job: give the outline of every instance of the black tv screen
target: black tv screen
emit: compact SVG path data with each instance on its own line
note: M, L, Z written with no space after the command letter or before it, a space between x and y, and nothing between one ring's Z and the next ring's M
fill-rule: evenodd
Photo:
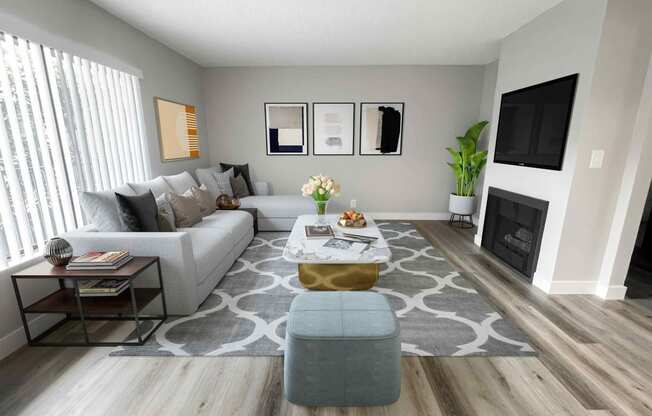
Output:
M494 163L502 163L556 170L561 170L571 116L578 74L561 78L503 94L501 102L494 159Z

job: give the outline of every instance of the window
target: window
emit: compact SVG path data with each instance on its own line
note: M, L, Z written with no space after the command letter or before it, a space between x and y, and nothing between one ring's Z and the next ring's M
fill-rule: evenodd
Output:
M144 128L139 81L137 77L0 31L0 168L0 267L7 267L40 253L48 238L83 225L84 217L79 205L78 192L86 190L106 190L129 181L143 181L149 174L144 136Z

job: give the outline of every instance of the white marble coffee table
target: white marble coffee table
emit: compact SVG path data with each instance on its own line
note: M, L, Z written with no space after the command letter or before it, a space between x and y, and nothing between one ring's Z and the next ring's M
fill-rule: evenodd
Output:
M297 218L283 252L283 258L287 261L298 265L298 273L300 282L307 288L315 290L365 290L371 288L379 278L379 265L391 261L391 251L373 219L366 215L367 227L361 228L348 228L337 225L337 215L327 215L327 223L333 227L336 236L340 236L344 232L374 237L378 239L361 253L330 249L325 251L321 246L329 239L306 239L305 234L305 225L317 225L317 215L302 215Z

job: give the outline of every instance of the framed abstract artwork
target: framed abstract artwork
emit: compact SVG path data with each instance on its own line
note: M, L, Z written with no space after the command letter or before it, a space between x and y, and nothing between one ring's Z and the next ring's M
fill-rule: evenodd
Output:
M198 130L196 107L160 98L155 96L154 101L160 142L161 160L168 161L199 158L200 154Z
M265 122L267 155L308 155L307 124L308 103L265 103Z
M404 103L400 102L362 102L360 110L361 117L360 130L360 136L359 155L402 155L402 149L403 120L404 116Z
M354 149L355 103L347 103L323 102L321 103L313 103L312 113L313 121L312 125L313 131L313 155L354 155Z

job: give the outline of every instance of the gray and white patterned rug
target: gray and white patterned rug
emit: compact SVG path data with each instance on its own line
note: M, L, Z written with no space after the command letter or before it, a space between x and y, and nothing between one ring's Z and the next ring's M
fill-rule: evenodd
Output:
M460 272L455 271L451 265L410 223L386 222L378 224L392 251L392 261L382 266L379 282L372 290L384 294L390 301L400 322L403 355L436 356L519 356L536 354L524 333L503 317L480 295ZM305 291L297 279L297 265L283 261L282 252L288 233L258 233L247 249L196 313L190 316L172 318L162 325L143 347L122 347L112 352L111 356L274 356L283 354L285 327L290 304L294 296Z

